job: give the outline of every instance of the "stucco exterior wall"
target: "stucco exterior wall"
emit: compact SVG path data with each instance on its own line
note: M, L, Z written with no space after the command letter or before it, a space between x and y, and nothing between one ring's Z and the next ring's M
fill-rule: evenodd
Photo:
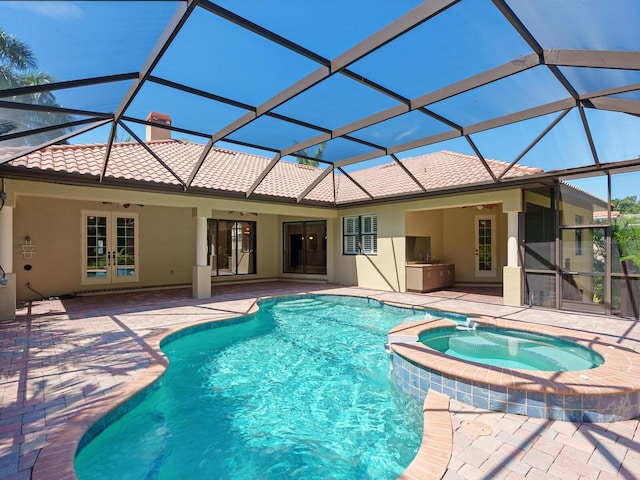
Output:
M456 282L491 283L500 283L503 279L502 267L507 264L507 218L506 211L519 211L521 207L521 193L519 189L487 192L377 205L340 210L336 222L334 238L336 247L335 281L344 284L394 291L406 291L405 268L406 263L405 236L431 236L431 261L456 264ZM342 217L347 216L378 214L378 255L344 255L342 251ZM479 214L495 215L496 224L495 277L475 276L475 216ZM475 205L493 205L493 208L476 209Z
M194 212L211 218L255 221L257 230L256 245L257 274L213 278L213 282L276 278L282 277L281 254L282 219L311 220L328 219L328 234L333 235L334 218L338 214L333 210L291 205L272 205L262 202L256 202L127 191L8 180L5 186L15 201L13 220L12 249L13 269L16 274L16 299L21 301L46 297L117 288L135 288L170 285L191 284L196 257L196 219ZM82 247L82 210L89 211L134 213L138 214L139 240L139 281L113 284L82 285ZM21 246L28 235L35 246L35 252L30 259L23 258ZM328 273L322 280L332 279L331 236L329 240ZM127 209L122 206L123 199L130 205ZM27 281L38 294L26 287ZM25 270L25 265L31 265L31 270Z
M190 209L148 206L140 207L132 205L127 210L119 205L104 205L100 202L93 202L25 196L17 198L14 222L14 266L17 277L17 300L40 298L26 287L26 283L46 297L107 288L123 288L137 286L187 284L191 282L192 270L195 260L195 228ZM105 212L134 212L138 213L139 241L139 262L140 282L127 283L92 285L81 285L82 265L81 244L82 210ZM32 258L23 258L21 247L26 235L30 236L32 243L36 245ZM31 265L31 270L25 270L25 265Z
M26 283L30 283L32 288L46 297L113 288L130 288L184 284L190 284L195 263L195 219L191 208L148 206L143 207L132 205L126 209L117 204L104 205L100 202L94 202L25 196L18 199L15 211L14 230L14 265L17 275L17 301L40 298L37 294L27 288ZM109 212L136 212L138 216L139 238L139 282L92 285L81 285L81 250L82 210ZM257 274L230 277L235 280L246 278L259 279L277 277L281 269L278 260L276 239L279 231L278 216L261 214L251 220L257 222ZM21 252L21 246L27 234L37 248L31 259L23 259ZM213 212L216 218L232 219L233 215L226 213L217 215ZM229 277L218 277L212 281L230 281ZM23 269L26 264L33 266L30 271Z
M431 236L431 259L456 264L456 281L478 281L472 273L474 263L474 217L478 209L461 207L480 204L498 204L490 212L495 212L497 222L496 277L479 281L500 282L502 274L501 267L506 261L506 218L500 206L520 204L520 190L479 193L340 209L326 209L240 200L221 199L67 186L34 182L12 181L7 183L16 199L13 241L14 270L17 274L18 300L35 299L39 296L26 288L26 282L46 297L97 289L96 285L81 286L81 210L117 211L121 206L119 199L126 198L131 204L126 212L137 212L139 219L140 259L140 281L134 284L116 284L112 288L190 284L195 263L195 211L210 218L257 221L257 274L213 279L214 283L220 281L277 278L290 278L327 281L393 291L405 291L406 235ZM282 271L282 223L290 221L305 221L327 219L327 275L285 275ZM347 216L376 214L378 218L378 251L376 255L343 255L342 218ZM34 256L29 262L33 267L31 271L23 270L27 261L20 255L20 246L27 233L37 247Z
M405 223L404 210L397 205L377 205L358 208L341 210L337 219L334 238L336 249L335 274L335 281L342 284L351 285L358 285L363 287L394 291L404 291L405 287L404 269L405 265ZM342 218L346 216L368 215L375 213L378 217L378 250L377 255L343 255Z
M406 231L406 236L412 236L429 237L431 248L429 254L429 260L434 263L444 258L443 233L443 223L444 209L432 210L410 211L405 213Z
M507 219L499 204L493 208L479 210L475 208L458 208L446 210L443 223L443 235L446 239L443 250L443 260L448 263L455 263L456 282L461 283L493 283L502 281L502 268L506 263L506 233ZM475 249L477 232L476 227L476 216L490 216L495 218L496 233L495 237L496 243L494 264L495 270L495 276L477 276L475 269L476 256Z

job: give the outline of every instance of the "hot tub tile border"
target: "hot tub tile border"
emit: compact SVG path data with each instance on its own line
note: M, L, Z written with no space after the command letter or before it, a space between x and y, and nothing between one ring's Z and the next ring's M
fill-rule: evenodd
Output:
M601 367L579 372L537 372L487 367L458 360L435 351L418 342L392 343L390 347L392 377L399 387L413 397L422 402L429 390L447 395L451 398L479 408L517 414L524 414L536 418L588 423L621 421L638 417L640 413L640 379L630 373L640 371L640 355L623 347L603 343L600 339L581 332L576 332L556 327L545 326L489 317L482 317L478 320L486 324L559 336L591 347L606 359ZM433 320L407 323L394 328L391 332L398 331L417 337L421 331L452 325L446 320Z

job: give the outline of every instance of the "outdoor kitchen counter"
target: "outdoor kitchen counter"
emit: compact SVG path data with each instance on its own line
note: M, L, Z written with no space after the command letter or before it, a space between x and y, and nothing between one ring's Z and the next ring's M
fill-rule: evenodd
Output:
M424 292L437 290L451 286L455 283L455 264L443 263L417 263L406 265L406 287L407 291L416 292Z

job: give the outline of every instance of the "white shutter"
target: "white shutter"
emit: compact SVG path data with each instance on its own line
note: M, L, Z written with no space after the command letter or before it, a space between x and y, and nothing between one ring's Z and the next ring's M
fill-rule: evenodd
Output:
M358 217L344 217L344 235L354 235L359 233L359 230Z
M362 235L362 252L365 254L377 254L377 235Z
M362 228L361 230L363 234L377 234L377 215L367 215L361 217L362 224Z
M344 239L344 254L357 254L357 237L355 236L345 236Z

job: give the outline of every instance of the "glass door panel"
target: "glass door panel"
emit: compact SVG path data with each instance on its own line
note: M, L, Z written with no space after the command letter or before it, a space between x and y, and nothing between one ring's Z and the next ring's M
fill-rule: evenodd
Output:
M320 274L326 274L327 270L326 265L326 248L327 244L326 233L326 221L310 221L308 222L289 222L283 224L283 270L285 273Z
M129 217L116 217L117 229L117 235L116 237L117 249L115 257L115 276L119 279L122 277L132 277L136 275L136 253L137 251L135 229L136 231L136 222L135 218Z
M109 248L107 234L107 217L102 215L84 215L84 221L85 245L86 251L83 272L83 279L95 279L106 278L108 274L107 267L107 253Z
M241 221L209 219L208 224L208 253L211 266L211 275L216 276L256 274L256 222L250 221Z
M496 242L496 236L495 215L479 215L475 217L476 227L475 273L477 277L496 276L495 256Z
M244 274L255 273L255 222L237 222L236 227L236 241L234 254L237 259L234 263L236 266L236 270L237 274Z
M235 266L232 254L233 250L232 233L235 222L222 220L218 221L217 236L217 275L233 275L235 272Z
M581 227L579 228L561 228L560 235L562 264L560 270L561 274L560 291L561 308L594 313L605 313L605 300L606 228L602 227Z
M307 222L305 236L305 260L306 266L305 273L326 274L326 222Z
M284 273L303 273L304 261L304 224L301 222L297 223L284 223Z

